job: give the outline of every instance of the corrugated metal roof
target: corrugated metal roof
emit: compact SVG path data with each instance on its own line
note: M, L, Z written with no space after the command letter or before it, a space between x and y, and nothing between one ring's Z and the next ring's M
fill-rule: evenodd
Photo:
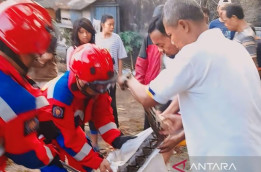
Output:
M36 0L34 1L38 3L45 8L51 8L56 9L55 4L55 0Z
M56 0L55 3L55 4L58 8L65 9L81 10L86 7L95 2L97 0Z

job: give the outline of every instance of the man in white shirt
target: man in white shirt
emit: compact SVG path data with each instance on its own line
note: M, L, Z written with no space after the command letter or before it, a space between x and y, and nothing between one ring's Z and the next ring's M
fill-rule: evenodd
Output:
M164 7L164 24L166 32L171 38L172 43L176 45L180 50L168 68L162 71L156 79L152 81L148 87L141 85L132 77L124 81L135 96L145 107L149 107L159 103L166 103L172 96L177 94L179 99L179 104L189 155L193 157L198 156L208 157L219 156L230 157L235 156L239 157L256 156L261 157L261 131L260 127L261 123L261 94L260 81L257 70L246 49L238 43L225 38L219 29L208 30L200 6L193 0L168 0ZM248 164L247 168L251 168L253 164Z

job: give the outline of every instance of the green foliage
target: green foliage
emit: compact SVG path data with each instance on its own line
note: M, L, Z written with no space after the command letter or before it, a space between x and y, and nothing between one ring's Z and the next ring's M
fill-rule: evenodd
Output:
M142 37L136 32L128 31L123 32L119 33L120 36L122 40L126 50L128 54L132 54L135 48L136 49L140 49L142 42Z
M132 70L134 70L135 58L133 60L133 57L135 57L141 46L142 42L142 37L136 32L129 31L125 31L120 33L119 34L122 40L125 47L127 53L130 58L130 63L126 62L127 66L130 65L129 68Z
M71 35L72 29L64 28L61 30L61 36L64 40L65 38L65 44L69 47L71 44Z

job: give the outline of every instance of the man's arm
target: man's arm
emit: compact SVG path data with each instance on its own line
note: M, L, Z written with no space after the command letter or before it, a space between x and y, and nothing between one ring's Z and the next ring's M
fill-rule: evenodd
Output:
M148 89L147 86L142 84L138 82L139 81L132 76L130 78L122 82L125 82L135 99L145 107L143 108L147 108L155 106L157 104L159 104L151 97L150 97L146 90Z
M185 133L183 127L181 116L178 114L165 114L167 115L163 115L163 120L161 123L161 125L162 129L160 133L168 136L163 140L163 142L159 147L161 153L163 153L167 152L171 150L179 143L183 140L185 139Z
M178 132L179 133L169 135L158 148L160 149L160 153L165 153L170 151L182 141L185 140L185 133L183 129Z
M118 59L118 75L121 76L122 74L122 65L123 67L122 59Z
M177 113L180 109L179 108L178 96L175 96L171 103L167 108L165 111L163 111L162 115L169 114L173 114Z

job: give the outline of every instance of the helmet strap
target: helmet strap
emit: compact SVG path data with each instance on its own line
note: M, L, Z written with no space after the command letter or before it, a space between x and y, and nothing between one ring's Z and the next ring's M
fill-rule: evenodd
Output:
M25 73L24 73L25 75L28 71L28 68L20 59L18 54L17 54L9 48L6 44L1 41L0 42L0 51L2 51L4 53L14 61Z
M86 97L90 97L91 95L87 93L89 92L86 92L86 89L89 87L87 85L83 85L85 86L81 87L81 90L80 88L81 93L85 95Z
M18 55L14 56L11 57L16 64L25 72L26 75L28 71L28 67L22 62L18 56Z
M71 86L71 90L74 91L79 91L79 89L77 85L77 83L72 83Z
M91 95L86 92L86 90L88 87L88 85L86 84L83 86L81 86L80 82L79 84L79 79L77 75L76 76L76 83L77 87L81 93L87 97L91 97Z

